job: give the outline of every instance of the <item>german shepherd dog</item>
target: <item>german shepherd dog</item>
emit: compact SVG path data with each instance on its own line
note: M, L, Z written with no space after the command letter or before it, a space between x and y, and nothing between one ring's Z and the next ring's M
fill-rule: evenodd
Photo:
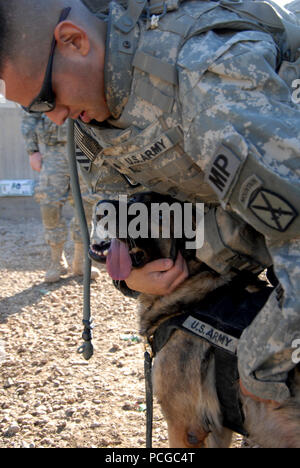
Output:
M164 346L155 356L152 376L154 393L161 407L168 426L169 446L175 448L225 448L231 445L232 431L223 426L223 417L216 385L216 363L212 345L206 341L177 328L172 334ZM199 303L212 292L232 281L232 275L221 276L196 259L194 252L185 250L183 241L176 240L172 237L168 239L163 238L133 239L129 237L91 243L90 255L95 261L106 262L109 274L116 280L126 279L132 268L140 268L148 262L165 257L175 260L179 250L188 264L189 276L174 293L163 297L141 294L139 300L140 333L149 339L161 324L173 316L178 315L191 304ZM272 403L261 403L239 392L239 381L235 383L244 417L244 427L251 440L265 448L300 448L300 371L296 367L290 387L292 397L283 404L275 407ZM151 203L173 203L175 199L150 192L135 195L128 203L143 203L149 207ZM104 216L99 214L99 203L96 208L94 222L96 226ZM252 288L256 290L265 287L265 283L258 280ZM117 210L119 202L112 202Z

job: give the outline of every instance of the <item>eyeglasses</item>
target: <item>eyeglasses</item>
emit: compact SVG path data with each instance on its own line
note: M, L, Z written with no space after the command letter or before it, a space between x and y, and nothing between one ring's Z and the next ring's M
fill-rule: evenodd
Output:
M53 35L48 63L46 69L45 75L40 93L35 97L28 107L23 107L27 112L32 113L43 113L52 111L55 107L56 104L55 99L55 95L52 88L52 75L53 61L55 49L57 43L55 37ZM57 24L65 20L69 14L71 7L66 7L68 8L63 9L61 13Z

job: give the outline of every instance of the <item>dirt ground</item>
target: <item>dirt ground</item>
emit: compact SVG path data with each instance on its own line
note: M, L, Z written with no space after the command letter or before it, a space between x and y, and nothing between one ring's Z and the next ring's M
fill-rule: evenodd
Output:
M92 283L91 290L92 313L94 320L94 356L88 363L77 353L77 349L82 343L82 278L67 276L59 282L51 285L44 282L44 271L49 262L49 250L43 239L43 232L38 208L31 199L0 199L0 418L0 448L102 448L145 448L145 402L143 364L143 344L139 342L135 301L125 298L115 290L105 271ZM168 448L166 424L156 403L154 410L153 448ZM232 447L237 448L250 446L239 436L235 436ZM68 261L72 260L72 242L68 241L66 248Z

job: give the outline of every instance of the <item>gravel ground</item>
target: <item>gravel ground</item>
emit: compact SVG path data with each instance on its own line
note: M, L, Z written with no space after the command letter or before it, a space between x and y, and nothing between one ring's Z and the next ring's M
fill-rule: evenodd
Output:
M143 366L143 346L137 335L136 307L135 302L118 294L104 270L91 287L92 314L94 319L94 356L88 363L77 353L77 349L82 343L82 281L79 277L66 276L58 283L51 285L43 282L44 270L49 263L49 251L44 241L41 222L37 208L31 200L2 200L0 202L0 375L0 448L77 448L82 447L145 448L145 404ZM156 403L154 413L153 448L168 448L166 424ZM236 435L232 447L237 448L250 446ZM68 241L66 248L69 263L72 258L72 242Z

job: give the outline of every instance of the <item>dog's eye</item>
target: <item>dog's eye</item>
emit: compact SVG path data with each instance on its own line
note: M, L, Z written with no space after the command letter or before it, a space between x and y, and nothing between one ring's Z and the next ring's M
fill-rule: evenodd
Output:
M144 252L142 251L140 251L136 253L135 256L138 261L141 261L142 260L144 256Z
M138 267L143 266L144 258L145 256L143 251L140 251L136 252L131 255L132 263L133 267Z
M102 214L96 214L95 218L97 222L100 222L101 220L109 215L109 211L108 210L104 210L104 213Z

